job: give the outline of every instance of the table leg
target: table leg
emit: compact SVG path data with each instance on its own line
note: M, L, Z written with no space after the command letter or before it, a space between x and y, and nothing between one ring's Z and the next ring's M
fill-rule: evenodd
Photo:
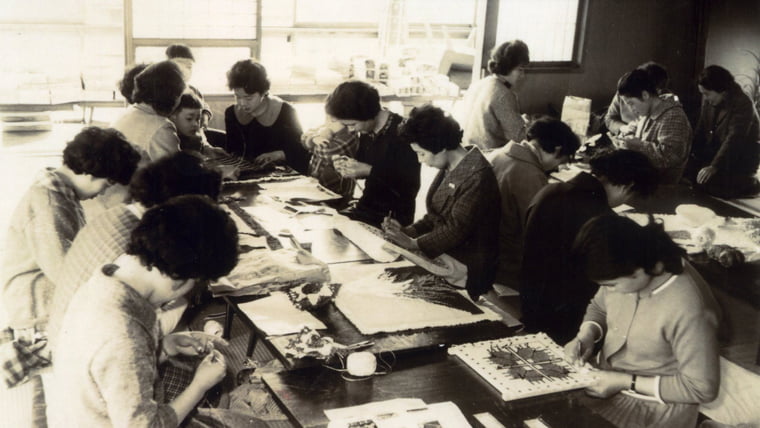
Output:
M233 318L234 314L234 309L228 300L226 303L226 310L224 326L223 333L223 338L229 340L231 335L231 331Z
M253 354L257 340L257 336L256 331L252 329L250 333L249 339L247 347L246 354L247 357L251 357Z

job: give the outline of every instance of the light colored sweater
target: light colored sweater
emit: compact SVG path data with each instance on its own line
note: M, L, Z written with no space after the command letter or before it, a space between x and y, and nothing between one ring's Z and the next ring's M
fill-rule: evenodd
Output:
M142 150L143 162L152 161L180 151L180 142L175 125L168 118L158 115L150 105L139 103L128 107L125 113L110 125L123 133L128 141Z
M157 360L159 351L158 330L155 307L128 285L99 272L76 292L64 317L53 364L56 379L52 393L56 400L55 413L51 418L53 426L72 427L177 427L177 413L167 404L163 404L163 396L158 380Z
M601 368L649 376L658 376L658 398L665 402L676 403L705 403L713 400L718 392L720 374L715 321L697 286L689 275L681 274L654 291L651 295L639 298L637 294L623 294L610 291L605 287L601 287L589 305L583 322L594 322L603 328L604 342L599 358Z
M84 212L74 189L65 183L52 167L41 172L22 198L12 215L7 236L2 272L2 300L11 328L20 329L44 326L48 316L48 302L53 291L53 279L64 259L65 254L81 227L85 224Z
M464 132L462 145L472 144L484 149L502 147L510 141L522 141L526 135L526 125L521 116L518 98L514 91L502 80L497 76L491 75L473 84L468 90L463 100L460 121Z

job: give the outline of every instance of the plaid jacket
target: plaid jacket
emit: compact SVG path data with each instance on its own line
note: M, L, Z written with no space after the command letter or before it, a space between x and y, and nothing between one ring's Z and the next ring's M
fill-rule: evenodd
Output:
M687 117L679 102L669 99L661 99L661 103L649 115L638 122L636 136L641 140L640 144L629 144L627 148L639 151L645 154L660 172L662 184L676 184L683 173L690 152L692 135L692 130Z
M426 199L427 213L422 219L404 229L409 236L416 237L420 249L430 258L446 253L468 266L467 288L470 295L474 298L488 291L492 286L496 269L498 250L498 230L501 210L498 186L491 166L477 147L471 147L468 153L453 170L447 174L445 170L440 171L432 183Z

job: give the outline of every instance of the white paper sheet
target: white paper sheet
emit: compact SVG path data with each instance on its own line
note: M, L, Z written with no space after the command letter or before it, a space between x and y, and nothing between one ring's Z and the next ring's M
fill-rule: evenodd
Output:
M268 297L241 304L238 306L253 323L267 335L282 335L296 333L301 330L304 325L314 329L326 329L326 326L309 312L300 310L295 307L285 293L277 292Z

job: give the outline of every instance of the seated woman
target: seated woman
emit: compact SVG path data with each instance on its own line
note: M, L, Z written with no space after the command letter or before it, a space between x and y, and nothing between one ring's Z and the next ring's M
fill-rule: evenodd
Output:
M473 84L468 90L463 101L461 120L464 131L463 143L476 145L484 149L502 147L510 141L520 142L526 138L526 124L521 116L518 98L515 92L515 86L524 78L524 68L529 62L529 51L527 45L520 39L503 43L492 50L487 69L491 75Z
M402 227L400 223L390 216L383 221L383 228L391 240L408 249L421 250L429 257L435 257L445 252L467 266L467 278L466 285L469 295L474 299L488 291L492 286L496 270L498 250L498 227L500 219L500 202L498 186L494 173L489 163L477 147L464 148L460 144L463 132L456 121L437 107L427 105L414 109L399 131L401 139L410 143L422 163L440 170L430 187L427 198L427 214L422 219L407 227Z
M614 135L626 136L634 134L637 126L638 114L627 104L621 99L620 95L616 93L612 100L604 117L604 122L610 132ZM662 65L651 61L640 65L637 69L643 70L648 74L655 85L657 94L660 98L678 101L678 97L670 92L668 88L669 77L667 71ZM621 80L626 76L621 76Z
M147 211L133 232L126 252L107 264L76 292L63 319L50 390L52 426L157 426L176 427L193 409L209 389L225 376L225 363L222 355L201 339L181 334L168 335L159 340L156 313L156 309L165 303L183 296L205 283L203 279L214 279L227 274L237 263L237 230L230 216L206 197L185 194ZM171 402L165 403L159 389L154 387L158 374L158 362L177 354L190 355L205 355L188 387Z
M601 286L589 305L577 336L565 346L565 354L569 361L580 364L590 360L598 342L602 342L596 363L600 371L596 372L597 382L586 390L588 394L606 400L590 400L589 407L617 426L676 427L692 427L696 425L699 403L711 402L717 395L720 375L715 323L694 279L684 272L682 257L686 252L672 241L660 224L652 222L643 227L625 217L611 215L598 217L588 222L579 232L572 251L572 258L587 277Z
M341 195L347 200L353 196L355 180L343 179L335 169L333 159L339 159L343 156L353 157L358 149L359 141L356 135L338 121L328 116L324 124L303 134L302 143L311 153L311 158L308 170L309 175L318 179L323 186Z
M301 173L306 174L310 155L300 142L302 131L294 108L288 103L277 97L269 95L270 83L264 66L250 59L237 61L227 73L228 88L234 92L236 104L225 109L225 122L227 138L226 151L253 162L256 166L262 168L275 163L284 163Z
M113 122L112 127L122 132L130 143L142 149L144 163L175 153L179 151L179 138L175 127L168 117L174 110L186 86L179 68L173 61L163 61L150 65L134 77L134 86L132 97L134 104L129 106L124 114Z
M717 65L711 65L704 69L698 79L698 87L703 96L702 108L695 135L691 156L687 170L687 177L696 183L707 192L723 198L733 198L751 196L760 192L760 185L756 176L760 162L760 119L751 99L744 93L729 71Z
M379 227L390 211L402 225L409 225L414 219L415 199L420 186L420 165L414 152L408 143L399 139L398 126L402 121L402 117L381 107L379 94L376 89L367 83L359 81L346 81L337 86L327 98L325 109L327 114L335 118L359 139L359 144L353 157L341 156L334 161L335 170L343 177L351 179L366 179L365 187L357 203L342 213L352 218Z

